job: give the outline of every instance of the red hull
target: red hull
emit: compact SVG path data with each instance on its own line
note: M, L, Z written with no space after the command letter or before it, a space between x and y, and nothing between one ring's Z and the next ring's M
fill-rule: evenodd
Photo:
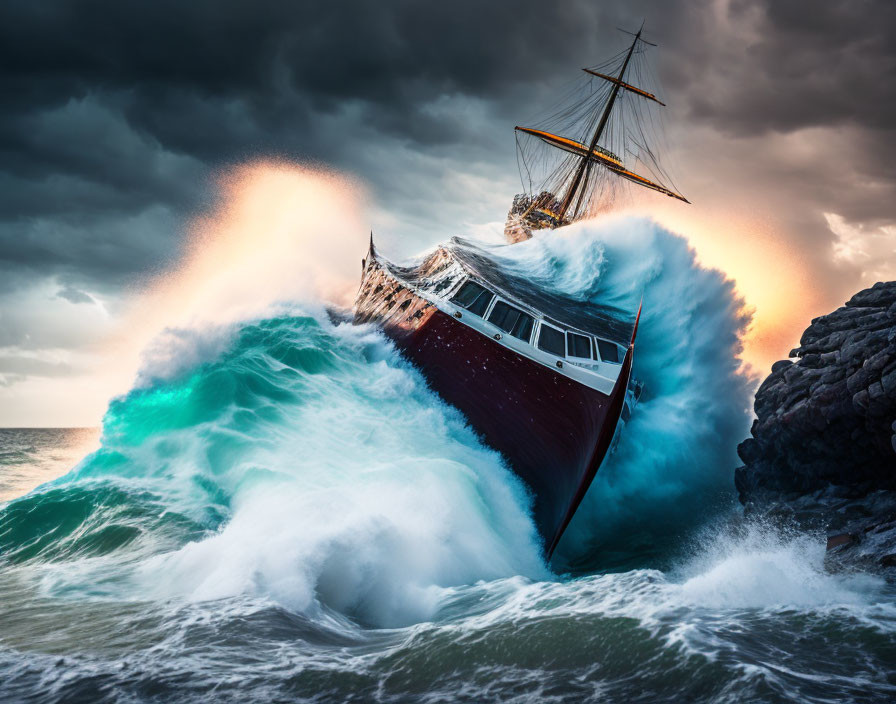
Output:
M366 263L364 280L356 303L355 322L378 322L406 357L420 369L430 385L444 400L461 410L469 422L489 446L500 452L532 492L534 520L550 556L611 445L612 438L623 406L631 362L631 351L626 357L617 387L609 396L577 382L515 352L448 315L406 287L371 258Z

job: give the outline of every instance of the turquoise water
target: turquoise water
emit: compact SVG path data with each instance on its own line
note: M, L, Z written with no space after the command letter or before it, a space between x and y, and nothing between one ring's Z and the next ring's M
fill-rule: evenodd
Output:
M728 281L696 266L684 242L640 220L610 231L591 228L498 252L523 273L569 291L634 308L643 289L646 296L635 369L646 391L552 565L542 563L528 514L529 496L498 455L482 445L457 411L444 405L374 328L339 325L295 305L292 313L231 324L205 361L147 366L138 387L110 404L98 441L90 431L0 431L0 607L0 699L7 701L625 701L886 701L896 696L896 589L879 575L826 571L823 535L787 534L740 520L733 496L734 444L747 433L750 384L734 362L738 336L746 323Z

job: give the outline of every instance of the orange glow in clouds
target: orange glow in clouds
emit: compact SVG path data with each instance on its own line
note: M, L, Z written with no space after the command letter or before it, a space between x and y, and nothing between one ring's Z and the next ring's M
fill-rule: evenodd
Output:
M148 296L154 308L161 301L166 323L225 322L258 314L272 303L324 298L347 306L358 284L359 258L366 248L366 231L360 196L361 187L340 174L269 161L236 168L221 176L219 206L212 214L195 220L190 228L190 239L184 259L172 273L165 276Z
M177 369L215 353L214 343L226 340L218 328L228 323L264 315L278 304L318 308L323 300L348 305L358 284L360 258L365 250L368 218L363 213L363 192L359 185L335 172L276 162L260 162L227 170L217 182L217 201L208 214L195 220L188 229L187 245L173 267L141 288L136 285L116 320L102 319L102 332L95 318L109 315L101 305L74 308L70 312L103 335L76 358L78 373L67 376L34 376L0 389L0 401L8 412L3 422L32 426L97 426L112 397L130 390L140 367L149 359L155 373Z
M669 229L686 237L696 252L698 261L703 265L718 269L735 281L737 290L753 313L753 320L744 339L743 361L764 379L773 363L787 357L788 352L798 344L801 332L826 304L814 291L810 269L803 260L800 251L780 236L778 224L753 213L731 211L730 207L724 212L717 212L711 208L682 208L662 202L658 205L655 199L651 204L649 215ZM631 212L645 214L642 209L636 208Z
M97 423L111 396L128 391L152 343L171 329L203 330L268 314L276 304L317 306L321 300L349 306L357 287L362 253L367 249L368 219L365 214L363 189L355 182L335 172L278 162L260 162L228 170L218 181L219 199L213 211L191 223L187 247L178 264L155 280L145 292L136 292L133 305L107 346L97 373L90 378L90 393L72 393L85 419ZM657 207L653 202L649 215L674 231L686 234L703 265L719 268L736 281L737 288L756 315L744 343L744 361L764 376L772 362L783 357L795 342L794 330L802 330L813 307L817 308L807 272L796 255L774 236L773 227L755 218L726 216L695 209ZM717 235L718 222L727 222L724 236ZM644 208L632 208L632 213L644 213ZM170 353L175 364L179 350Z
M111 360L97 381L106 399L129 388L140 366L141 357L154 339L169 328L207 328L263 315L275 305L302 302L328 301L345 306L350 304L358 284L360 257L366 249L367 232L361 186L334 172L275 162L260 162L228 170L219 180L219 202L213 212L192 222L184 257L170 272L159 276L147 292L139 294L110 346Z

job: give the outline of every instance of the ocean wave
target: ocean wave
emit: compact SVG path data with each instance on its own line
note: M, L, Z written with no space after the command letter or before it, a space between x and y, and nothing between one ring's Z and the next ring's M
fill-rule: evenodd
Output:
M133 501L190 526L172 552L171 530L133 574L133 592L204 600L257 592L304 613L324 606L366 622L388 625L422 620L437 609L439 588L516 575L539 579L547 576L528 514L529 496L497 454L482 446L456 409L449 408L426 388L424 379L372 328L331 324L316 302L305 315L294 305L274 317L204 328L168 329L149 347L136 388L112 402L104 419L101 448L50 487L53 492L73 492L69 515L82 516L74 495L100 483L126 493ZM544 285L634 311L643 290L645 302L634 373L646 384L641 402L563 542L555 568L587 570L619 560L645 562L643 546L702 523L708 497L730 491L734 444L746 430L748 381L740 374L735 355L747 318L729 280L697 264L685 241L644 219L583 223L519 245L490 248L508 267ZM97 525L128 538L101 540L104 549L151 551L158 522L122 519L102 500L83 515L64 549L14 550L19 559L55 559L98 551L87 545ZM0 525L30 518L13 503L0 518ZM47 501L46 488L24 501Z
M113 401L104 420L102 447L66 476L3 510L0 534L8 536L11 560L62 560L126 549L129 541L153 542L159 513L204 529L198 541L195 529L183 531L181 544L173 551L169 540L161 541L157 554L130 567L111 589L152 598L218 599L247 593L265 595L297 611L314 612L326 607L370 623L394 625L424 619L435 609L437 588L518 574L546 576L528 514L528 495L497 454L481 445L460 415L429 392L419 374L399 358L378 331L310 317L281 317L243 325L223 355ZM71 568L72 580L66 583L64 564L53 579L54 588L70 592L78 581L96 595L96 575L89 569ZM46 515L56 515L59 525L47 532Z
M130 699L244 699L247 686L258 699L312 698L338 700L631 699L742 701L855 699L892 697L893 587L875 576L826 571L823 536L788 533L715 515L730 509L735 444L746 432L750 383L735 359L747 317L730 281L697 265L685 241L642 219L583 224L494 253L522 274L634 311L643 291L645 308L634 359L645 392L561 547L556 576L544 565L529 516L530 496L497 454L481 444L458 410L446 406L375 328L332 323L316 303L308 315L294 305L269 316L202 329L168 330L152 349L137 387L109 404L99 447L67 474L0 508L0 628L0 694L12 699L98 699L112 687ZM237 683L231 696L220 683Z
M636 312L643 298L643 310L634 353L633 376L643 384L643 393L633 415L620 434L615 451L607 458L559 547L554 563L579 573L611 567L622 568L664 564L696 527L731 508L735 501L732 476L737 463L736 446L747 435L751 418L752 393L757 380L744 370L739 359L750 315L733 282L718 271L701 266L684 238L671 233L649 219L618 216L582 222L511 247L500 248L506 264L520 274L573 295Z

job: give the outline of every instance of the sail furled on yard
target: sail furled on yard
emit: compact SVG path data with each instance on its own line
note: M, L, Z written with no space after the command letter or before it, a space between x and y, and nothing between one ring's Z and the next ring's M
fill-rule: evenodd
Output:
M662 149L664 140L660 112L665 104L657 94L654 74L645 58L646 42L640 41L640 31L632 45L602 64L583 69L582 78L570 87L557 112L542 120L516 128L520 171L524 187L533 200L562 222L570 222L591 212L599 205L616 199L623 184L632 183L687 202L657 158L657 150Z

